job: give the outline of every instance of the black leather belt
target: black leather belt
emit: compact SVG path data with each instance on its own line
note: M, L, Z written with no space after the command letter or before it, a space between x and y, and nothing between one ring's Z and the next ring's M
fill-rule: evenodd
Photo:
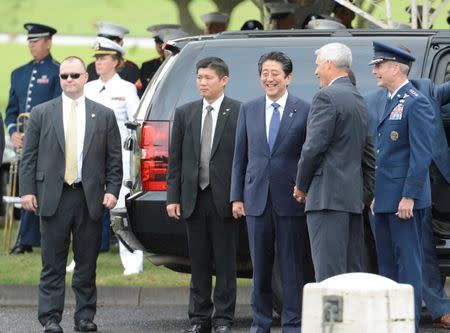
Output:
M76 182L78 183L67 184L69 183L64 183L64 187L70 188L73 189L81 189L82 187L82 182Z

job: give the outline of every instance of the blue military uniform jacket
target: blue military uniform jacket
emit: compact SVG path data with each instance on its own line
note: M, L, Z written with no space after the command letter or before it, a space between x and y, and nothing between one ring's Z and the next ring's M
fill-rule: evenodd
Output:
M10 135L16 131L16 118L21 113L30 112L33 107L61 95L61 90L59 78L59 63L54 60L49 54L48 56L38 62L32 61L14 70L11 75L11 85L9 95L9 99L6 111L5 124Z
M412 85L426 97L431 104L435 112L434 116L435 134L433 138L432 151L432 159L447 182L450 183L450 150L448 146L446 135L442 119L446 119L450 116L443 112L442 106L450 103L450 81L442 84L435 84L429 79L417 79L411 81ZM383 88L370 91L364 95L369 111L369 132L372 137L372 141L376 147L377 139L377 126L380 118L383 112L387 95L387 90Z
M376 163L375 208L375 213L392 213L397 212L399 203L402 197L409 197L415 200L414 209L421 209L431 206L431 195L429 173L429 166L431 161L434 126L434 111L427 99L408 82L386 104L383 115L380 117L377 128L378 137L376 149L377 157Z

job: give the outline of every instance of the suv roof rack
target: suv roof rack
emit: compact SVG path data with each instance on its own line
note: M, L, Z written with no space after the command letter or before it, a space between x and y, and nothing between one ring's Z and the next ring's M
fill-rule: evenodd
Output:
M249 38L262 38L285 37L294 37L317 36L337 36L341 37L362 36L391 35L396 35L415 36L419 35L428 36L444 33L450 34L447 30L413 30L409 29L399 30L375 29L349 29L327 30L292 29L290 30L274 30L266 31L262 30L246 31L227 31L214 35L214 39L226 39Z

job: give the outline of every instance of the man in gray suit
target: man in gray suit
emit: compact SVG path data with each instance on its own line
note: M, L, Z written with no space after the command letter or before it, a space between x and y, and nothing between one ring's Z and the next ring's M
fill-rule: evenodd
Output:
M38 319L44 327L45 332L62 332L60 324L64 306L65 274L69 244L72 237L74 257L76 263L72 283L76 298L75 321L75 331L96 331L97 327L93 320L96 310L96 289L95 280L96 262L100 246L102 229L101 218L104 207L111 209L115 206L120 189L122 178L122 170L120 134L113 111L84 97L83 88L88 78L83 61L76 57L69 57L62 62L60 68L60 81L63 92L62 96L39 105L34 108L28 123L20 172L20 195L23 208L40 216L42 268L39 289Z
M367 121L367 108L363 99L347 76L352 60L352 55L349 47L339 43L330 43L316 51L316 75L319 79L321 89L314 97L307 125L307 134L298 165L296 184L293 196L300 202L306 202L307 221L310 238L312 255L316 276L318 282L335 275L362 270L361 256L363 243L363 230L362 211L364 199L364 179L372 178L364 174L374 172L372 147L368 138ZM370 193L365 200L369 201Z

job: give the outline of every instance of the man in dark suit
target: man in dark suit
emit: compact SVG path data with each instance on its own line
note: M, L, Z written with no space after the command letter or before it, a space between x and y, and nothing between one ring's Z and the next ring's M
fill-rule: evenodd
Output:
M250 250L253 267L253 280L252 299L253 321L250 333L270 333L272 322L272 269L275 254L278 260L283 290L283 304L281 318L282 331L287 333L300 332L302 297L304 281L302 265L307 234L304 207L296 202L292 195L297 164L306 134L306 122L310 106L307 102L290 94L287 89L292 80L292 63L290 58L282 52L270 52L261 56L258 65L261 85L266 95L244 104L241 108L236 134L236 144L233 162L232 182L230 199L233 203L233 215L237 218L246 215Z
M95 280L96 262L100 247L102 229L101 218L104 207L111 209L115 206L120 189L122 178L122 168L120 135L113 111L84 97L83 88L88 79L84 63L78 57L69 57L62 62L60 68L60 81L63 92L62 96L37 106L32 111L25 137L22 165L20 169L20 192L22 207L40 216L42 268L39 289L38 318L47 333L63 332L60 326L64 305L65 277L68 249L72 238L74 256L76 263L72 283L76 298L75 319L75 331L96 331L97 327L93 320L96 310L96 289Z
M375 217L375 236L379 273L398 282L411 284L414 288L416 332L419 332L419 324L422 300L422 225L425 221L426 208L431 206L431 195L429 171L432 154L432 142L434 130L434 110L429 102L408 80L409 64L416 59L409 53L399 48L373 41L374 49L373 68L372 72L376 77L378 86L387 88L389 94L376 128L378 134L375 187L375 197L371 207Z
M186 222L192 276L191 281L188 314L192 327L183 331L185 333L210 333L212 325L217 333L229 333L233 324L236 298L236 253L238 237L238 224L233 220L229 196L236 127L240 103L223 95L228 79L228 67L221 58L210 57L201 60L196 64L197 69L196 86L203 99L186 104L176 109L173 124L167 180L167 212L170 217L177 219L184 218ZM216 283L212 302L211 297L213 268L216 274Z
M59 63L52 58L50 51L52 44L52 37L57 31L53 28L45 25L34 23L27 23L23 26L28 32L28 44L33 60L22 66L14 70L11 75L11 84L8 103L6 110L5 123L12 142L17 152L23 146L23 127L17 128L17 119L20 114L29 113L33 107L61 95L61 88L59 82ZM39 217L32 213L21 209L21 221L17 243L11 250L11 254L22 254L28 252L32 252L32 246L40 246Z
M441 113L441 108L450 102L450 81L445 83L436 85L429 79L414 79L410 81L414 88L421 92L429 101L433 108L434 112L434 120L435 132L433 136L432 151L432 162L430 170L431 186L437 189L449 187L450 181L450 152L446 137L442 119L446 115ZM436 255L436 247L432 225L432 217L431 206L425 209L425 216L422 226L422 278L423 282L422 295L424 301L433 319L445 328L450 328L450 300L440 281L441 277ZM364 96L368 106L369 114L369 132L375 145L378 139L377 127L380 119L383 115L388 93L387 89L376 88L378 89L371 91ZM372 229L374 230L374 221L371 217ZM401 47L401 48L410 53L408 49Z
M363 230L362 211L364 200L364 184L365 174L373 172L373 164L365 162L365 158L373 156L367 130L367 108L363 99L348 77L348 73L352 60L352 54L348 47L340 43L329 43L316 51L316 75L320 81L320 91L314 96L307 126L307 135L299 162L294 196L300 202L306 202L307 221L311 244L311 249L317 282L335 275L362 270Z

